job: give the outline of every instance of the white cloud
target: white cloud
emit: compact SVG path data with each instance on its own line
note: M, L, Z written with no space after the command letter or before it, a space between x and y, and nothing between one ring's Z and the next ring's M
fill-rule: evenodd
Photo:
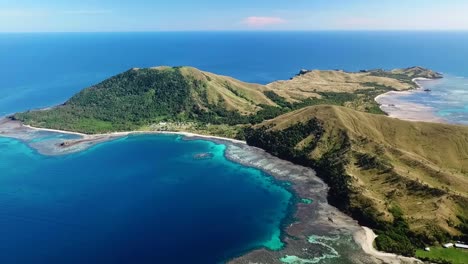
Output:
M248 17L243 20L243 24L245 24L250 27L255 28L260 28L275 25L288 23L285 19L278 17L269 17L255 16L251 16L249 17Z

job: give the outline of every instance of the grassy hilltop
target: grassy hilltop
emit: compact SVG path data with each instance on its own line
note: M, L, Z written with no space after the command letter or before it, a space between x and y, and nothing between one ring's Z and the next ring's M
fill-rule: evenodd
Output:
M247 142L251 145L258 146L277 156L317 169L319 173L330 185L330 201L339 208L352 215L363 223L378 229L380 233L377 243L380 249L413 256L415 247L444 241L450 237L467 235L468 211L468 127L418 122L409 122L356 111L348 108L333 106L315 106L301 109L264 122L249 129L246 133Z

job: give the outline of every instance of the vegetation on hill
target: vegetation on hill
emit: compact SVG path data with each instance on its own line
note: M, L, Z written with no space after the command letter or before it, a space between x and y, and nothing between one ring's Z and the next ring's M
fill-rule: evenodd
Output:
M197 122L213 124L237 124L248 123L252 120L255 113L261 116L278 116L276 105L263 94L260 85L248 84L228 78L202 72L192 68L182 67L162 67L146 69L132 69L84 90L74 96L64 104L51 109L19 113L13 116L29 125L88 133L97 133L134 130L146 126L163 122Z
M306 98L315 97L320 97L319 92L336 92L355 93L356 91L369 89L369 84L376 84L371 86L389 87L394 90L404 90L416 88L416 84L411 80L418 77L427 78L441 78L442 74L420 67L412 67L405 69L397 69L389 71L383 70L363 70L359 72L348 72L335 70L331 71L311 70L301 70L301 72L290 80L282 81L276 81L266 86L276 91L281 96L292 102Z
M20 120L28 125L87 133L101 133L118 131L139 130L163 123L182 124L181 127L187 128L187 124L191 124L190 129L204 131L220 131L211 126L232 125L232 131L223 130L223 135L233 135L237 138L242 138L242 130L239 125L255 124L306 106L325 104L345 106L358 110L373 113L383 114L373 97L390 90L399 89L408 85L390 77L377 77L359 73L346 73L338 71L313 71L312 76L307 73L302 76L306 81L314 83L326 81L325 87L353 85L358 82L360 88L351 92L325 88L321 89L306 87L301 88L302 96L295 87L296 79L266 86L241 82L232 78L201 71L190 67L158 67L143 69L132 69L108 79L99 84L83 90L62 105L49 109L15 114L13 118ZM388 76L393 74L387 71Z
M426 123L413 123L356 111L342 107L321 105L301 109L264 122L246 130L245 136L248 144L262 148L275 155L293 162L314 168L317 172L330 186L329 201L336 206L359 220L362 224L372 227L378 231L379 236L376 242L379 249L413 257L416 248L429 244L444 242L451 238L460 238L467 235L466 224L468 197L468 127Z
M186 131L242 139L281 158L314 168L330 186L329 199L331 203L377 231L379 235L376 241L378 249L410 256L415 255L416 249L425 245L443 242L452 237L468 240L468 128L440 124L414 123L387 118L374 100L377 95L392 90L414 89L413 77L440 78L438 73L419 67L388 71L374 70L352 73L341 71L302 71L294 78L265 85L251 84L188 67L158 67L145 69L132 69L82 91L63 104L54 108L15 114L13 118L32 126L88 133L99 133L134 130Z
M413 80L415 78L425 78L434 79L443 78L442 74L424 68L419 66L412 67L403 69L395 69L390 71L386 71L381 69L378 69L367 71L371 76L386 77L396 79L402 82L410 85L414 85Z

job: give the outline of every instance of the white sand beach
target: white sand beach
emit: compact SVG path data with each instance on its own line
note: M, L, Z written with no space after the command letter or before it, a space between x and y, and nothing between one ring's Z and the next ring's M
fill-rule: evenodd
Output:
M420 92L424 88L419 81L431 81L431 79L423 78L414 78L412 81L417 84L419 88L414 90L402 91L392 91L382 94L378 96L374 99L380 106L381 110L385 112L389 117L410 121L418 121L429 122L446 123L446 121L435 114L435 109L431 107L420 104L405 101L400 98L404 96L410 95L416 92Z
M41 128L25 125L18 121L9 120L8 118L0 119L0 136L5 136L25 140L35 136L31 134L39 132L48 132L79 136L79 138L59 141L53 146L48 145L46 149L38 146L40 153L48 155L61 155L81 151L97 144L116 139L132 135L154 135L158 134L165 135L179 135L189 139L202 139L206 140L228 142L234 144L239 144L246 145L245 141L222 137L198 134L188 132L168 131L136 131L114 132L99 134L87 134L62 130Z

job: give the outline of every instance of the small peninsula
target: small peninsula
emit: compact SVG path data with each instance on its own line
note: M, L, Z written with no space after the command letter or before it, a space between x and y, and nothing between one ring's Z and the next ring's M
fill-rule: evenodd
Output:
M63 104L52 108L14 114L9 119L32 127L77 132L100 137L104 134L129 131L150 132L184 132L223 137L244 141L277 157L315 170L329 187L328 202L364 225L371 227L379 235L375 244L379 250L414 257L416 249L447 242L452 239L468 240L468 151L468 127L444 124L405 121L387 117L375 100L378 95L391 91L403 91L417 88L414 78L442 78L442 74L420 67L390 70L363 70L359 72L304 70L289 80L279 81L264 85L247 83L228 77L206 72L190 67L157 67L144 69L134 68L81 91ZM306 179L300 179L294 189L300 196L307 193L306 187L311 187ZM72 141L62 142L63 149L75 145ZM251 260L263 259L256 253L249 254ZM308 217L299 214L299 225ZM242 257L234 263L245 263ZM289 180L282 176L275 176L283 180ZM295 234L300 231L305 229L295 229Z

